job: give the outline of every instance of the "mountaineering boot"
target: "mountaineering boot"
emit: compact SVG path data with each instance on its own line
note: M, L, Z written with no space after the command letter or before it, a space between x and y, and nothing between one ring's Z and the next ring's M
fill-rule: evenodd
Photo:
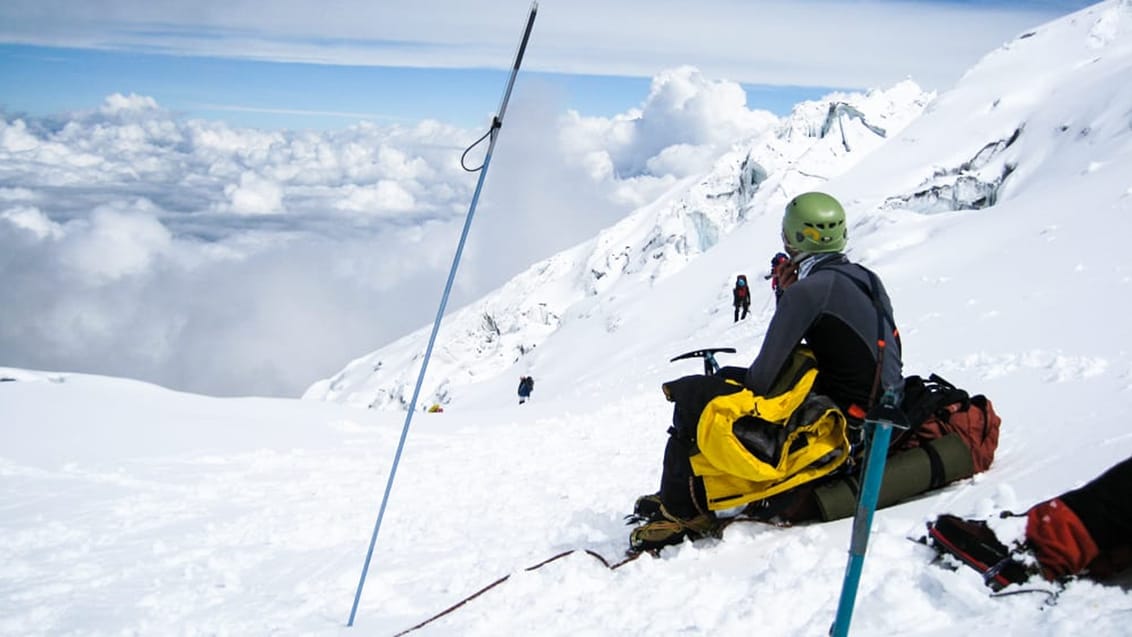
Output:
M716 528L716 520L710 514L702 514L690 519L684 519L673 515L661 504L659 508L659 517L633 529L630 534L630 552L636 553L656 550L666 546L681 543L685 538L696 539L712 535Z
M632 514L625 516L626 524L637 524L643 522L650 522L661 518L660 510L662 505L659 493L639 496L634 505L634 509Z
M929 544L938 550L952 555L983 575L984 583L996 592L1009 585L1022 583L1039 572L1036 566L1028 565L1025 561L1024 548L1018 547L1013 551L1002 543L984 521L967 520L946 514L927 524Z

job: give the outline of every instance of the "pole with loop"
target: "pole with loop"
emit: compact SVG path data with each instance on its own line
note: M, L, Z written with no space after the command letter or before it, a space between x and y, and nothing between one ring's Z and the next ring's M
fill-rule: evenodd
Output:
M492 121L489 131L472 146L477 144L485 138L490 138L488 147L483 164L478 169L465 169L471 172L479 171L480 173L433 325L395 454L353 602L347 626L353 626L362 592L395 477L435 342L482 189L510 97L536 17L538 6L537 1L532 3L524 31L498 111ZM461 157L461 165L465 157Z

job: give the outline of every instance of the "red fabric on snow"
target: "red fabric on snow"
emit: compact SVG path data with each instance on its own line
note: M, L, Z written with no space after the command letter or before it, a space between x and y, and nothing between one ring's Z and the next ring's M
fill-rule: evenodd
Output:
M1027 514L1026 536L1042 568L1044 576L1050 579L1081 573L1099 556L1099 549L1079 517L1058 498L1034 506Z

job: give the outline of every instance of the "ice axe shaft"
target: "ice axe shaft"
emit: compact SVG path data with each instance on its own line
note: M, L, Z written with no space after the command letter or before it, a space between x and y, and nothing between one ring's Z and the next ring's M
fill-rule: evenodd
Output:
M902 413L897 405L899 401L895 392L886 391L881 403L866 419L864 425L871 439L864 469L864 478L853 522L848 561L835 620L830 632L833 637L847 637L867 548L873 516L875 512L883 477L892 429L908 427Z

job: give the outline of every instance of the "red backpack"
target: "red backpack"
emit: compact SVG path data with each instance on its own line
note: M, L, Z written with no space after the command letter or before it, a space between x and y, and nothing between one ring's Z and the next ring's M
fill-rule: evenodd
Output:
M750 294L746 276L744 275L739 275L736 281L735 292L739 299L748 299ZM742 285L738 285L741 280Z
M983 395L972 396L935 374L931 374L926 380L918 376L910 376L905 379L903 397L901 407L911 427L896 437L889 449L895 451L918 447L922 444L941 437L948 433L957 433L971 450L975 473L985 471L992 464L998 443L1001 421L990 400Z

